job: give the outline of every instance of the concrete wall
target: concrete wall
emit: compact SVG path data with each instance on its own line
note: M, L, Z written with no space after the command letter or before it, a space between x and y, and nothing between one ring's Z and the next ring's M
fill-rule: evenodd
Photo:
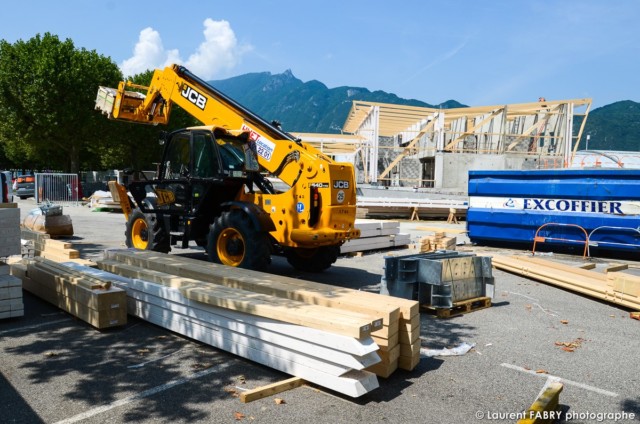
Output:
M546 157L527 155L490 155L457 153L453 154L449 153L440 153L436 155L436 169L439 165L439 160L443 171L441 184L437 186L440 188L464 192L466 193L468 184L468 171L473 170L520 170L544 168L553 162L558 163L558 157Z

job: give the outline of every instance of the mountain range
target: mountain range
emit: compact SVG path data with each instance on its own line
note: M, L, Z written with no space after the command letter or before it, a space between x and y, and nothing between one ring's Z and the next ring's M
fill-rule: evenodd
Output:
M290 69L280 74L273 74L269 72L250 73L223 80L209 81L212 85L244 106L266 119L279 121L285 130L291 132L340 133L353 101L357 100L434 108L458 108L467 106L454 100L449 100L439 104L431 104L415 99L403 99L394 94L381 91L371 91L366 88L346 86L331 88L316 80L304 82L294 76ZM590 135L589 150L607 150L640 151L640 103L626 100L617 102L592 110L589 114L579 149L586 149L586 134Z

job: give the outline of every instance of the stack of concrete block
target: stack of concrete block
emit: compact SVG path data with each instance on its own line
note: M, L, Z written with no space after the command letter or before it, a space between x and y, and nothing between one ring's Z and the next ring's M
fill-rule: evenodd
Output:
M22 254L20 245L21 241L20 234L20 211L15 203L0 203L0 258L5 258L9 256Z
M10 266L4 263L0 265L0 319L19 317L24 315L24 310L22 290L22 283L20 279L10 275Z
M6 204L0 204L0 318L10 318L24 316L24 311L21 280L11 275L10 274L10 267L5 262L5 258L15 255L21 255L20 222L20 211L15 203L10 203Z

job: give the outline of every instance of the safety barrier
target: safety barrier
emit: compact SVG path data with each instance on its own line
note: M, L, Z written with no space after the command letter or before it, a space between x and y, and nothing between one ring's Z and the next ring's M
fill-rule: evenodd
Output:
M77 174L43 173L35 173L35 199L38 204L49 202L62 205L77 206L79 202L79 182Z
M640 230L637 228L626 227L610 226L601 226L594 229L589 233L588 237L589 243L587 245L596 247L600 245L619 246L640 247L640 244L636 243L626 243L606 241L602 240L596 241L592 241L592 236L596 231L606 229L611 230L624 231L628 231L635 232L640 238ZM590 248L587 253L590 257Z
M564 241L571 242L584 243L585 247L584 248L583 257L587 257L588 253L589 236L586 230L582 227L576 224L556 223L550 222L542 225L537 229L534 237L534 241L532 251L535 255L536 243L543 243L549 240L558 241ZM574 239L570 239L558 237L545 237L539 236L540 231L547 226L571 227L580 229L584 234L586 240Z

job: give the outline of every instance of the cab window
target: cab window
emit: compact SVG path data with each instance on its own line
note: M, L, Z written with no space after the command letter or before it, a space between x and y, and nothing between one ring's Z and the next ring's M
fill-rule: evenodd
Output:
M219 172L219 168L218 159L214 152L213 138L210 132L198 132L193 134L193 148L194 160L193 177L200 178L210 178L216 176Z
M189 176L190 162L189 133L178 133L171 138L169 146L167 148L164 165L164 179L174 179L185 178Z

